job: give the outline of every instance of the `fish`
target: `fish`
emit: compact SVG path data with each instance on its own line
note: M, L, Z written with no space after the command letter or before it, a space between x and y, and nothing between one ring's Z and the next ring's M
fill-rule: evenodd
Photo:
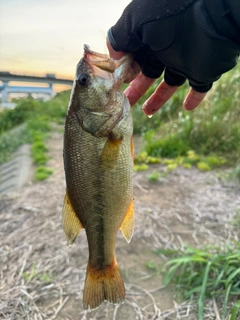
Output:
M134 152L133 139L133 124L131 108L128 100L121 90L121 86L125 79L132 60L131 54L127 54L117 61L107 55L92 51L88 45L84 45L84 53L76 68L76 75L73 84L65 122L63 152L66 187L62 213L62 223L68 244L72 245L82 229L85 229L89 250L89 254L83 296L83 309L94 309L100 306L105 300L115 304L122 303L125 298L125 285L116 258L115 249L117 235L119 228L128 243L132 239L134 228L134 207L132 178L133 174L133 156Z

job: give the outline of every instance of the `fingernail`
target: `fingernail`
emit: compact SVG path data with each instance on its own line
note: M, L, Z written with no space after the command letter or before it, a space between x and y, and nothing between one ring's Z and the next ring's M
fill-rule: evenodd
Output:
M151 108L151 110L149 110L149 106L148 106L147 102L145 102L142 107L142 111L149 117L152 117L153 115L156 111L156 110L155 108Z
M194 109L196 107L194 103L192 103L191 99L186 98L183 103L183 107L187 110L190 111Z

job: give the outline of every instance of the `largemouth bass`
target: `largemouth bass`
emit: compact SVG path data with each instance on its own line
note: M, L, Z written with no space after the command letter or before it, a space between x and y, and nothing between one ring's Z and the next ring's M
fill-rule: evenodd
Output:
M89 47L85 44L83 57L78 64L76 70L76 76L73 86L69 105L66 117L64 139L64 163L66 182L66 194L64 200L62 222L70 246L74 241L83 227L85 229L89 248L89 258L83 295L83 304L85 309L93 309L97 307L105 300L114 303L122 302L125 297L125 286L115 256L115 248L117 233L120 228L127 242L130 242L134 229L132 176L133 158L133 147L132 136L133 130L131 110L129 102L120 89L132 60L129 54L116 61L105 55L91 51Z

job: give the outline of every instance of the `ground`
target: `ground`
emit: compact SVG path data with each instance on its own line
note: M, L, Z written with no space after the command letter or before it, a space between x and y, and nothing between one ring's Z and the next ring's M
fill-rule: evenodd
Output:
M161 274L146 266L163 267L166 257L155 254L154 250L158 248L180 248L186 244L194 246L202 246L206 244L220 245L230 239L239 240L239 234L233 224L233 220L240 207L240 185L222 178L224 171L201 172L196 169L177 168L159 181L151 184L148 177L154 171L163 172L167 169L162 165L152 165L148 170L134 173L135 223L135 233L129 245L119 232L116 249L117 259L123 275L127 293L125 303L116 306L106 303L95 311L84 311L82 307L82 293L88 256L88 251L85 233L81 233L72 248L67 246L61 223L61 214L65 185L62 157L62 132L55 132L48 141L50 159L48 165L54 169L53 175L46 181L35 183L32 175L24 186L13 192L0 196L0 319L29 319L86 320L115 319L119 320L134 319L196 319L196 305L187 303L180 303L177 299L173 287L163 288ZM215 301L209 301L209 312L205 319L218 319L217 310L210 306Z

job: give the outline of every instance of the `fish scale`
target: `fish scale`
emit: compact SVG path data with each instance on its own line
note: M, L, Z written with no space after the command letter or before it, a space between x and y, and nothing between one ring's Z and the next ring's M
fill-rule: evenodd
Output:
M89 47L85 46L84 55L77 66L77 72L73 87L65 123L64 144L64 165L66 180L66 193L63 208L63 226L69 244L73 243L83 227L85 229L89 248L89 258L83 295L83 302L84 308L96 308L105 300L115 303L123 302L125 295L125 288L116 259L115 252L116 239L119 228L129 243L132 236L134 227L133 208L133 195L132 178L133 164L132 121L131 108L128 100L122 93L120 88L132 59L129 55L118 61L111 59L107 56L91 51Z

